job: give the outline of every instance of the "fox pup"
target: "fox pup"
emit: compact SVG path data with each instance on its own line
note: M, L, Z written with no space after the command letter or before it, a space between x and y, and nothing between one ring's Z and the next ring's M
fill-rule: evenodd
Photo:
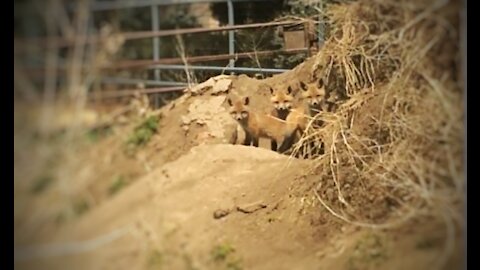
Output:
M272 116L285 121L293 106L293 100L292 89L289 85L286 92L277 90L275 91L270 87L271 96L270 100L274 107L271 113ZM276 151L277 145L276 141L272 140L271 143L271 149Z
M309 122L309 118L315 116L323 109L325 101L325 90L322 79L320 79L317 85L307 85L300 81L301 95L301 104L293 109L292 108L287 116L286 122L297 125L298 136L302 136L305 131ZM318 119L314 124L320 126L322 123ZM310 148L313 149L314 148L314 144L313 140L310 144Z
M323 79L320 79L317 85L308 85L308 86L304 83L300 81L300 87L302 90L302 98L306 107L308 115L312 117L314 116L324 109L325 105L325 99L326 93L323 81Z
M322 108L322 104L324 103L325 91L322 78L318 83L318 88L314 85L307 85L300 81L300 88L303 90L301 94L302 105L293 108L293 101L292 88L289 86L286 91L275 91L270 87L271 96L270 100L274 107L271 113L271 115L280 119L285 120L290 124L297 125L300 136L306 128L309 120L308 117L314 117ZM277 145L275 140L271 140L271 146L272 150L276 149Z
M337 110L341 101L343 97L338 91L331 91L326 99L325 109L329 112L333 112Z
M307 85L300 81L300 87L302 91L301 96L301 105L289 110L289 113L286 118L286 121L290 123L296 123L298 126L300 132L303 132L306 128L310 117L314 117L322 110L325 103L325 90L322 78L320 79L317 85Z
M245 97L233 102L229 97L227 101L230 107L229 111L231 115L240 125L244 130L246 134L244 145L251 145L252 141L255 147L258 147L259 143L259 138L267 138L277 142L282 141L282 144L278 150L281 153L285 152L293 143L293 138L297 130L297 125L294 123L289 123L283 120L274 117L270 115L261 114L254 111L249 108L249 97ZM277 149L273 149L272 150L277 151Z
M271 96L270 100L274 107L272 111L271 115L283 120L285 120L293 106L293 100L292 89L289 85L286 92L280 91L274 91L270 86L270 90Z

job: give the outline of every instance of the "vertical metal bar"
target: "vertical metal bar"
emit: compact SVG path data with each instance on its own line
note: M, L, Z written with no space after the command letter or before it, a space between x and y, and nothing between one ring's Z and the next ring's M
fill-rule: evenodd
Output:
M90 9L88 10L89 14L88 23L87 34L93 36L97 34L97 32L95 28L95 23L94 19L95 13ZM99 84L99 82L97 78L93 79L92 85L88 91L89 92L98 92L100 91L100 87L96 88L95 86ZM87 47L89 51L88 53L90 56L94 56L97 48L95 44L93 44Z
M324 16L320 13L318 17L318 48L320 49L322 46L324 42L325 29L325 25ZM324 7L323 4L320 4L320 8L322 12Z
M151 8L151 13L152 31L159 31L159 10L157 5L152 5ZM159 50L160 42L159 37L154 37L153 40L152 44L153 52L153 60L156 61L160 59ZM154 74L155 80L160 80L160 75L159 70L156 70Z
M154 109L158 109L160 106L160 96L158 96L162 93L157 93L153 95L154 101Z
M235 25L234 24L234 15L233 4L232 0L228 0L227 2L228 10L228 24L231 26ZM229 32L229 54L233 56L235 52L234 43L234 31L232 30L230 31ZM234 59L230 59L229 61L229 65L230 67L234 67L234 63L235 61Z

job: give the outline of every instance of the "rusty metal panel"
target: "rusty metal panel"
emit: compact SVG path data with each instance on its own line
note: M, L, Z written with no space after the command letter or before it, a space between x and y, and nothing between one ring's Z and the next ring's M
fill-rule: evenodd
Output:
M284 41L285 49L298 49L307 47L305 40L306 39L304 30L291 30L289 31L285 30L283 34L284 34Z

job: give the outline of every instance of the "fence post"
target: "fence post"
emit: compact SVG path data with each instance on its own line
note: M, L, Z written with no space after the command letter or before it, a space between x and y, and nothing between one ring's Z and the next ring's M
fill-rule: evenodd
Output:
M228 0L227 4L228 8L228 24L231 26L235 25L234 24L234 15L233 4L232 0ZM231 30L229 32L229 53L232 57L233 56L235 52L234 43L234 32L235 31ZM229 61L229 65L230 67L234 67L235 60L234 59L230 59Z
M151 13L152 31L159 31L159 6L157 5L152 5L151 8ZM152 44L153 54L153 60L156 61L160 59L159 50L160 42L159 37L154 37L153 40ZM160 79L160 70L156 69L155 71L154 69L154 77L155 81L159 81ZM154 95L155 108L159 108L159 100L158 95Z

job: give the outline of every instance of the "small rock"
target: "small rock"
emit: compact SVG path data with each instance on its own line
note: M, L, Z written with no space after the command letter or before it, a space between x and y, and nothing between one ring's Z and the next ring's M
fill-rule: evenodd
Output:
M215 95L223 92L227 92L229 89L231 85L232 81L229 79L222 79L218 81L213 85L212 94Z
M181 120L182 124L187 125L192 121L192 119L186 116L181 116Z
M224 217L228 215L229 213L230 215L230 210L220 209L218 209L214 211L213 216L215 219L219 219Z

